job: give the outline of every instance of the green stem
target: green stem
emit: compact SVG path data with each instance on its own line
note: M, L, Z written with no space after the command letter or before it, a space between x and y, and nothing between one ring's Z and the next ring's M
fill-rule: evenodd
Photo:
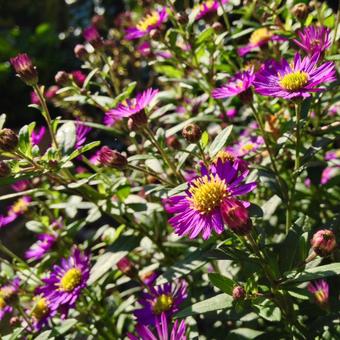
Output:
M301 110L301 102L300 102L295 105L296 120L296 141L295 158L295 162L294 171L296 171L300 166L300 155L301 139L300 130Z
M133 170L139 171L157 178L157 179L165 184L172 186L174 184L166 180L161 177L155 172L146 168L145 168L138 166L129 164L128 167L129 168Z
M206 156L202 147L200 143L200 142L197 143L199 151L202 157L202 159L206 167L209 167L209 164L207 160Z

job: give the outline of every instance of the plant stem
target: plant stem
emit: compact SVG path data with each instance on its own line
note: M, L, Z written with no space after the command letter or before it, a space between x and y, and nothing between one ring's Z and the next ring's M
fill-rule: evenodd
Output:
M301 102L300 102L295 105L296 121L296 143L295 158L295 162L294 171L296 171L300 166L300 153L301 141L300 130L301 110Z

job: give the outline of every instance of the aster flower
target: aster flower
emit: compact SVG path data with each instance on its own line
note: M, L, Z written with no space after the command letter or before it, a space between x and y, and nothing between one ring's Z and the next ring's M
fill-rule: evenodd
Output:
M112 125L118 121L126 117L131 117L138 113L142 111L150 104L157 94L159 90L155 90L151 88L141 93L138 93L136 97L131 99L127 99L127 100L119 104L115 109L111 109L110 111L106 112L104 121L106 125Z
M242 138L242 136L240 139L237 143L232 146L227 147L227 151L231 152L233 154L238 157L243 157L247 155L255 153L258 149L264 145L264 140L262 136L249 136L251 137L246 137Z
M295 56L292 66L283 58L279 63L273 60L266 62L256 75L254 83L255 91L260 94L266 96L281 97L287 99L301 98L306 98L310 96L312 92L318 92L323 90L316 86L318 86L324 83L336 81L335 70L335 66L333 62L327 62L319 66L316 66L320 55L316 54L311 57L307 56L302 59L298 52Z
M60 265L54 265L52 272L48 278L43 279L44 285L38 289L38 293L41 293L50 303L51 309L60 309L63 318L67 316L69 309L74 308L77 301L82 291L85 287L89 278L90 268L90 259L88 255L81 252L78 248L74 248L70 257L62 260Z
M231 77L227 83L221 87L214 90L213 89L212 96L218 99L226 98L242 94L243 93L248 90L253 83L255 77L254 72L252 67L251 69L238 73Z
M82 87L84 83L87 76L81 71L78 70L76 71L71 72L72 78L74 82L75 82L77 86Z
M29 56L25 53L21 54L19 54L16 56L10 59L10 62L18 76L28 85L32 86L37 84L38 80L38 74L36 68L33 64L32 61Z
M30 331L35 331L37 332L41 330L44 326L48 324L50 319L55 315L57 311L53 309L52 308L50 303L47 298L46 298L42 296L35 296L33 300L33 304L32 308L27 311L27 313L31 318L31 323L34 328L34 329Z
M78 149L82 147L86 141L86 140L88 133L93 129L83 124L82 125L80 121L77 121L75 125L76 125L76 141L75 148Z
M7 216L1 215L0 216L0 228L12 222L20 216L23 215L28 209L30 201L31 203L31 198L28 196L23 196L23 197L19 199L8 208L8 211Z
M217 12L217 11L220 6L220 2L217 0L207 0L205 1L204 1L196 7L199 11L195 18L197 20L199 20L205 16ZM224 4L228 2L228 0L221 0L222 4Z
M44 257L45 254L48 253L56 241L56 237L55 235L47 234L40 234L37 236L38 240L36 243L35 243L26 251L25 256L26 259L39 260Z
M324 280L321 279L321 280L310 282L307 287L308 291L313 294L316 301L320 306L324 306L327 305L329 297L329 287L328 283Z
M5 315L5 314L12 313L13 309L8 303L17 293L19 289L20 281L17 277L13 281L5 285L0 288L0 321L2 320Z
M103 45L103 41L98 31L95 26L91 26L84 29L83 34L84 39L92 45L94 49L101 48Z
M297 32L299 39L293 39L294 43L302 49L309 55L311 56L315 54L321 54L331 46L330 29L323 26L320 27L316 26L309 26Z
M28 180L20 180L15 183L11 185L11 187L14 191L18 192L22 191L27 190L28 187L30 183Z
M132 28L127 28L125 37L127 40L131 40L139 38L149 34L152 30L159 28L167 19L168 17L167 9L168 8L164 7L160 10L158 11L153 11L149 14L140 20L136 26Z
M32 145L38 145L41 141L44 136L45 132L46 132L46 128L43 126L42 126L39 128L35 129L32 131L31 138L30 137Z
M340 174L340 165L335 165L337 166L333 166L327 167L323 170L321 175L321 179L320 183L323 185L325 185L335 176Z
M134 314L137 318L138 322L143 325L151 325L155 324L155 316L159 316L160 314L164 313L167 318L169 318L174 314L179 311L179 307L187 297L187 284L185 280L181 280L171 283L166 283L161 285L155 286L149 286L148 292L142 293L141 298L138 302L143 307L135 311Z
M160 317L156 317L155 323L155 327L157 334L151 331L150 326L140 325L136 325L137 336L132 334L128 334L129 340L154 340L158 339L163 340L186 340L187 338L185 334L186 330L185 322L183 319L180 323L177 319L171 329L170 337L169 334L169 326L167 318L165 313L163 312Z
M231 202L234 202L236 196L243 195L253 190L256 186L256 182L244 184L244 181L250 170L241 169L239 161L231 162L223 162L220 158L216 164L212 164L209 170L204 166L201 167L201 176L188 183L188 188L184 194L170 197L166 201L167 204L166 209L168 213L176 215L168 220L179 236L188 235L192 239L201 234L204 240L208 239L213 231L220 235L224 229L224 223L228 223L228 212ZM245 222L242 219L240 226Z

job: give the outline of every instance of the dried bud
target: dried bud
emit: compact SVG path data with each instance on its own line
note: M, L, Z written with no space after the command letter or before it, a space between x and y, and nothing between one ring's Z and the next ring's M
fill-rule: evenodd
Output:
M333 231L326 229L325 229L317 231L314 235L311 241L312 250L313 249L315 253L322 257L329 255L334 249L336 246L336 240Z
M154 176L150 175L148 175L147 178L147 182L150 184L154 184L159 182L158 178Z
M122 155L122 154L115 150L111 150L108 146L104 146L99 150L99 154L98 156L100 164L107 166L118 168L123 168L127 165L127 161L126 157Z
M253 93L251 89L252 88L248 88L248 89L243 92L242 92L238 95L242 103L247 104L249 104L253 102Z
M177 13L176 17L177 21L181 24L186 24L188 21L188 14L186 12L182 11L183 12Z
M38 81L38 74L35 66L33 65L31 60L29 56L25 53L24 54L20 54L10 59L10 62L18 76L28 85L31 86L36 85Z
M246 293L243 287L241 286L235 286L232 292L233 301L234 300L243 300L245 298L246 294Z
M67 84L70 78L70 76L67 72L63 71L58 71L56 75L55 76L55 81L58 85L62 86Z
M128 123L128 127L130 130L134 130L139 128L147 124L148 119L146 114L144 110L142 110L134 114L129 118Z
M98 31L95 27L91 26L85 29L84 29L83 33L84 39L92 45L94 49L101 49L103 46L103 40Z
M309 13L309 9L307 5L304 3L298 3L292 8L291 12L294 17L298 20L304 22L307 17Z
M194 124L189 124L183 128L182 133L183 136L188 142L193 143L197 143L200 139L202 134L201 130L198 125Z
M10 167L9 166L6 162L2 161L0 161L0 177L6 177L10 175L11 171Z
M127 257L123 257L119 262L118 260L117 266L120 271L126 275L130 277L134 277L137 275L137 271L134 265Z
M179 149L181 146L181 145L178 139L175 135L173 135L166 138L166 144L171 148L175 149Z
M252 227L252 223L247 210L241 202L235 199L230 199L224 201L222 205L222 213L224 221L230 229L238 235L246 235L250 232Z
M17 148L18 144L18 137L16 133L12 130L7 128L5 128L0 131L0 149L4 151L10 152L15 150Z
M77 59L84 60L87 58L88 54L88 53L84 45L80 44L77 44L74 48L74 53Z

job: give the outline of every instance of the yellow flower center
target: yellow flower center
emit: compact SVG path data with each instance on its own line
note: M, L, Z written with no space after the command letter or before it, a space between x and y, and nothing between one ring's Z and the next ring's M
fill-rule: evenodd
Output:
M4 298L0 296L0 310L5 308L6 306L6 302Z
M203 214L208 214L221 204L223 200L228 194L227 189L227 185L219 177L215 177L211 174L210 176L204 176L193 181L193 184L189 190L192 195L192 197L188 199L192 202L193 208Z
M232 161L232 163L235 159L235 158L232 154L227 151L223 150L220 150L217 154L214 159L215 164L219 158L220 159L221 159L223 163L227 161Z
M281 78L279 82L282 88L289 91L294 91L298 90L302 88L307 84L308 80L308 74L302 71L295 71L297 72L292 72L287 74Z
M28 202L22 198L20 198L13 204L11 208L11 212L16 214L19 213L24 213L28 208Z
M4 299L8 299L12 297L15 292L15 289L14 288L9 286L5 286L0 289L0 297L3 297Z
M199 5L199 7L200 11L206 10L204 9L206 8L211 9L209 8L213 7L214 3L214 0L209 0L207 1L206 1Z
M72 268L67 271L60 281L60 286L61 290L69 292L75 289L80 283L82 278L82 274L80 269L76 268Z
M249 40L250 44L255 45L256 45L261 42L267 41L271 38L272 34L267 28L262 28L255 30L251 35Z
M44 298L37 298L35 304L33 307L31 313L32 317L37 320L41 320L49 311L49 306L48 308L47 300Z
M323 290L319 290L315 292L315 297L318 302L321 303L321 304L326 302L327 298L325 292Z
M159 296L153 306L153 310L155 314L160 314L168 310L172 307L173 301L173 299L171 295L170 295L163 294Z
M248 143L244 145L243 145L241 149L243 150L241 151L245 151L248 152L253 150L254 148L254 144Z
M145 17L146 18L141 19L137 25L136 26L138 30L143 31L147 31L149 27L154 25L158 23L159 19L160 19L159 14L157 11L152 11L152 12Z

